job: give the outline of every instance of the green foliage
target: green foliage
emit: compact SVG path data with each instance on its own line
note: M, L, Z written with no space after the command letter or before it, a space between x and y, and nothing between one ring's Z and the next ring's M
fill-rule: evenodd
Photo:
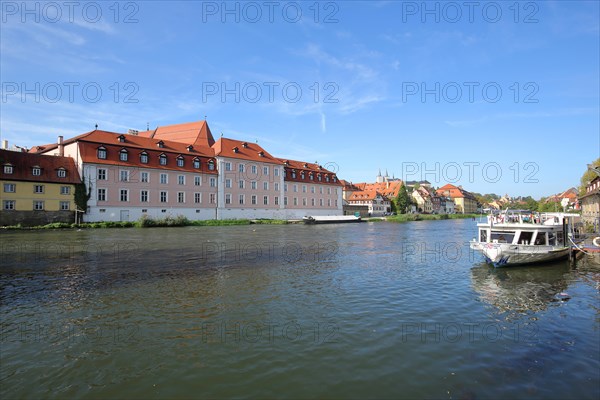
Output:
M411 203L411 199L407 191L406 187L403 182L402 184L399 191L397 196L396 197L393 201L395 204L396 211L402 214L406 212Z
M90 185L86 193L85 176L81 183L75 184L74 200L77 208L79 210L86 212L87 208L87 203L91 196L92 185Z
M192 224L190 220L184 216L179 215L175 217L168 216L162 219L153 219L148 217L145 215L135 222L135 226L140 227L175 227L188 226Z
M542 212L559 212L563 211L563 207L560 203L559 201L554 201L546 202L542 199L539 203L537 210L537 211Z
M598 176L595 172L588 169L588 170L585 171L580 180L579 193L580 196L585 194L585 190L587 186L594 178ZM598 158L591 164L595 167L600 167L600 158Z

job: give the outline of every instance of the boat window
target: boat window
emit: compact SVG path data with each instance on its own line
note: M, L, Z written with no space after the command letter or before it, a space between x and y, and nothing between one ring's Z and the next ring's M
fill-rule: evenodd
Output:
M480 233L480 242L487 242L487 230L481 230Z
M520 244L531 244L532 239L533 235L533 232L528 231L524 231L522 232L521 233L518 242Z
M557 245L560 246L564 244L563 233L564 232L557 232Z
M548 244L553 246L556 245L556 234L553 232L551 232L549 233Z
M535 240L535 245L546 245L546 233L544 232L538 232L537 236Z
M497 240L498 243L512 243L515 233L514 231L492 231L491 234L491 241Z

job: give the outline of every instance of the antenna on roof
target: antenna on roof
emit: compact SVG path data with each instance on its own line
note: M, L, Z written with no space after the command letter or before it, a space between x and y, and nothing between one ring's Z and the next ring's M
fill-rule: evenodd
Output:
M98 129L98 125L96 122L95 127L96 131Z
M222 131L220 136L223 137L223 134Z
M147 122L147 130L149 130L149 122Z
M258 139L256 139L255 142L256 143L258 144Z
M204 116L205 122L207 118L207 117L205 114Z

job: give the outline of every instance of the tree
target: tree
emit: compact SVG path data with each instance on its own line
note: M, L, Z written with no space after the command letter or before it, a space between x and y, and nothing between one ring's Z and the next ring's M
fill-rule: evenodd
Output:
M407 208L408 208L411 203L411 200L406 189L406 187L403 182L394 201L396 205L396 209L397 209L399 213L406 213Z
M580 180L579 193L580 196L585 194L585 191L587 186L594 178L598 176L595 172L589 169L582 175L582 176ZM600 168L600 158L598 158L592 163L593 167Z

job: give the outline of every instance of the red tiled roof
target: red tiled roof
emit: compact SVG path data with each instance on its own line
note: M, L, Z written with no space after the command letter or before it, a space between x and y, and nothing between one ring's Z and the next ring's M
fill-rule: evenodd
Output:
M73 184L82 183L78 171L72 158L59 156L35 154L36 153L8 151L10 150L0 150L0 179L8 180L40 182ZM13 166L13 174L4 174L4 165L9 164ZM39 167L42 173L38 176L33 176L33 167ZM62 178L58 176L58 170L62 168L66 171L66 176Z
M395 198L398 194L402 185L403 181L390 181L392 182L369 183L358 183L353 185L360 190L376 190L384 196L391 200Z
M256 143L247 142L221 137L212 147L216 156L240 159L264 163L270 163L281 164L278 160Z
M335 173L322 167L319 164L302 161L286 159L281 158L277 158L285 167L286 171L296 171L296 177L292 179L291 174L285 173L285 180L288 181L302 182L324 184L330 184L338 186L342 186ZM318 179L320 173L323 180L319 181ZM302 178L302 172L304 172L304 178ZM309 179L312 173L313 179ZM329 175L329 181L325 178Z
M139 132L138 135L143 137L147 137L164 140L175 141L201 147L211 147L216 143L206 121L198 121L164 126L158 127L154 130Z
M475 196L469 192L461 188L455 186L451 184L447 184L436 190L436 194L439 196L444 196L453 198L465 198L470 199L476 201Z
M379 196L383 197L382 194L375 190L364 190L360 191L357 191L352 193L348 199L348 201L354 201L373 200L377 198Z

